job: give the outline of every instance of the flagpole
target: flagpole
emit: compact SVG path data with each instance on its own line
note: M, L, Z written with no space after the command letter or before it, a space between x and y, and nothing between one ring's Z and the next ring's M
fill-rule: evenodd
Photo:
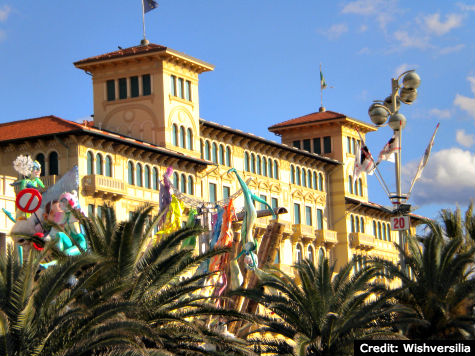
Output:
M320 83L321 99L321 108L323 108L323 89L322 82L320 79ZM320 62L320 77L322 74L322 66Z
M142 14L143 32L143 41L142 39L141 44L146 44L147 40L146 40L145 23L145 13L144 0L142 0Z

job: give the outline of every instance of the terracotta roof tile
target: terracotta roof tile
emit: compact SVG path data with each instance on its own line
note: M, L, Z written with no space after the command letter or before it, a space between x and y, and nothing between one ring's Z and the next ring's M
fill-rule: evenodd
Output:
M273 125L269 127L269 131L273 131L273 130L285 127L297 125L310 123L324 120L344 118L347 116L346 115L331 111L324 111L322 112L316 112L296 118L292 119Z
M167 47L151 43L147 45L140 45L118 50L116 51L80 60L74 63L75 66L79 66L83 64L99 61L131 56L141 54L164 51Z
M80 124L51 115L42 117L23 120L0 124L0 141L8 141L22 138L35 137L46 135L76 131L82 128Z

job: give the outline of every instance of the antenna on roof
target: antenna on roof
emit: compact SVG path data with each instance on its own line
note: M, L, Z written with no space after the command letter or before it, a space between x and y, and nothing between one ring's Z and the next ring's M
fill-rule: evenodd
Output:
M319 112L325 112L326 109L325 108L323 105L323 89L332 88L333 88L332 86L328 87L326 83L325 79L322 72L322 66L320 62L320 82L321 100L321 105L319 109Z
M143 38L141 41L141 45L145 46L149 44L150 42L146 39L145 26L145 13L150 11L158 7L158 3L154 0L142 0L142 12L143 32Z

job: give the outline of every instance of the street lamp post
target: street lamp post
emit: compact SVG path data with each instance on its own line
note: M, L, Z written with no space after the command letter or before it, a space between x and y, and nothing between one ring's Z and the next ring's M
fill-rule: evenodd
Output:
M407 200L407 195L402 193L401 182L401 172L402 130L405 126L407 121L404 115L399 112L400 102L410 105L417 99L417 89L420 84L420 78L414 70L410 70L403 73L397 78L391 78L391 95L387 97L384 101L375 101L370 107L368 111L371 120L375 125L379 127L388 125L393 131L399 146L395 153L395 165L396 193L388 195L395 208L394 213L398 215L406 213L410 211L410 205L406 204ZM403 241L403 231L399 230L399 240L405 247L405 241ZM403 258L400 262L404 265ZM400 81L402 77L402 86Z

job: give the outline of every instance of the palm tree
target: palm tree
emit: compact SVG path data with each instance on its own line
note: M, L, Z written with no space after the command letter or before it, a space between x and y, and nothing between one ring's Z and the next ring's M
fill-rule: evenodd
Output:
M92 256L78 256L68 258L42 272L39 278L35 281L39 263L51 247L50 243L41 254L31 250L27 260L21 263L17 253L11 248L7 249L6 255L0 257L0 355L90 355L94 352L111 350L122 351L141 351L146 348L138 336L145 335L153 337L150 328L143 322L129 318L125 315L136 307L130 303L106 302L91 304L88 308L76 302L76 295L84 293L84 284L78 283L74 286L69 283L71 277L83 267L95 262Z
M154 332L155 340L146 340L146 344L152 348L159 348L177 354L199 355L213 353L202 348L204 343L217 345L218 352L225 349L228 354L242 355L249 354L248 344L242 339L232 338L210 329L207 322L209 317L240 317L235 311L218 308L209 296L210 287L203 282L213 273L195 273L199 265L204 261L219 253L228 252L228 249L214 250L197 256L192 247L182 247L182 242L203 232L200 227L187 227L161 237L157 242L152 235L153 227L160 221L161 215L151 218L152 206L144 206L133 213L129 220L118 222L113 209L107 208L104 212L104 219L78 217L85 228L85 234L91 254L97 256L98 260L81 279L87 281L89 293L84 296L85 300L107 300L113 297L124 302L137 306L137 310L128 316L145 322Z
M254 339L257 348L262 351L277 354L308 355L350 355L353 351L353 340L358 339L371 338L380 335L392 335L391 331L379 324L380 318L385 315L385 300L377 298L381 287L369 283L379 271L376 267L368 267L358 272L352 273L356 261L352 261L335 274L335 268L326 258L319 260L317 268L308 259L294 266L297 273L297 280L275 268L268 268L264 274L260 273L262 279L256 289L248 290L239 290L231 293L244 296L256 301L273 314L269 315L259 315L259 322L265 325L251 332L263 335L268 332L279 336L271 340L264 337Z
M390 276L400 281L400 287L388 292L388 297L393 297L397 304L399 309L396 315L396 322L405 335L411 339L463 339L475 337L473 308L475 304L475 280L473 275L475 250L473 243L473 229L464 230L464 226L473 226L473 216L470 209L466 219L463 223L459 210L454 214L446 210L441 212L442 224L435 221L427 221L427 234L422 237L409 236L407 242L407 249L395 244L403 256L406 267L402 269L398 266L386 261L377 261L375 264L386 268ZM472 240L472 247L466 244Z

